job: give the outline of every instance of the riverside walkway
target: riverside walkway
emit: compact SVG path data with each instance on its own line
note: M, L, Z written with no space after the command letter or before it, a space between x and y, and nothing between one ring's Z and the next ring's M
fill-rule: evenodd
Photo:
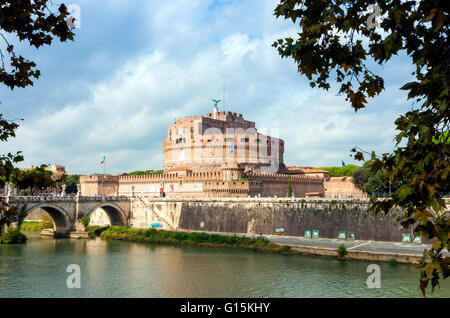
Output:
M343 244L349 251L353 250L369 252L387 253L404 254L422 256L425 249L430 249L432 245L424 244L392 242L370 241L353 241L336 239L314 238L308 238L270 235L270 236L265 235L264 237L275 243L293 246L313 247L322 248L329 248L336 249ZM445 249L442 254L445 256L450 256L450 253Z

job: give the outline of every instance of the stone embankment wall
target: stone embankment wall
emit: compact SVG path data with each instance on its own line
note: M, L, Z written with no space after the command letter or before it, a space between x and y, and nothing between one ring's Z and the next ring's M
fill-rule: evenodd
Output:
M248 199L186 200L156 199L136 199L132 204L133 217L131 223L136 227L147 227L153 222L162 223L165 229L257 234L262 233L266 235L276 234L276 229L284 229L284 236L304 236L306 230L318 230L321 238L338 238L339 231L354 231L356 240L371 240L401 242L403 232L412 234L413 228L405 229L394 220L399 211L393 211L388 215L381 215L375 216L373 212L368 213L368 201L363 199L336 200L326 199L288 199L250 198Z

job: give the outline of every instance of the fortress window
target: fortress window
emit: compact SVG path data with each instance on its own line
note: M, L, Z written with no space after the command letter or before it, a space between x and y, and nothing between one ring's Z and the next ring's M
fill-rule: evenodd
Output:
M234 142L234 138L225 138L225 142Z
M240 142L244 142L247 143L249 142L249 138L242 138L241 137Z
M190 127L190 132L193 133L194 132L194 128L192 127Z
M260 139L256 139L255 141L256 143L260 143L262 141Z

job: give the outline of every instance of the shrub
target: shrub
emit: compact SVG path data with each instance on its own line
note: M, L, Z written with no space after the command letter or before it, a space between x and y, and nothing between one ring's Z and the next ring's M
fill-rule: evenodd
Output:
M10 226L5 233L2 234L1 239L1 243L6 244L16 244L25 243L27 239L26 235L25 235L19 231L16 227Z
M87 216L83 216L80 220L81 223L84 227L86 231L87 229L87 228L90 222L90 218Z
M48 215L43 215L42 220L40 223L40 230L42 231L44 229L53 229L54 226L52 218Z
M348 252L345 246L343 245L345 244L341 244L338 248L337 250L338 254L339 257L343 257L348 254Z
M101 227L103 226L87 226L87 228L86 228L88 232L94 234L94 236L100 236L102 232L109 228L109 226Z
M157 230L152 228L147 230L146 231L144 234L145 237L148 237L156 235L157 231Z
M283 246L279 249L280 254L281 253L286 253L291 251L291 247L287 245L285 245Z
M22 189L21 191L20 189L19 196L28 196L30 193L31 192L27 189Z
M397 266L397 260L393 258L391 260L390 258L388 262L389 264L389 265L393 267Z

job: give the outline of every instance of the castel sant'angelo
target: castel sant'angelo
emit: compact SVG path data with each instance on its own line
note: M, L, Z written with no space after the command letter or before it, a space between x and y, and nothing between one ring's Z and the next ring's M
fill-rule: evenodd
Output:
M326 181L331 182L328 171L308 169L289 169L283 164L284 144L283 140L257 132L254 122L245 120L241 114L227 111L218 111L216 106L213 112L202 116L189 117L175 120L174 124L168 127L167 139L163 142L164 162L164 174L138 175L131 176L124 174L114 176L102 175L84 176L80 178L81 196L104 195L151 196L162 196L176 198L233 197L286 197L290 193L295 197L318 196L326 196ZM343 180L337 180L341 185Z

